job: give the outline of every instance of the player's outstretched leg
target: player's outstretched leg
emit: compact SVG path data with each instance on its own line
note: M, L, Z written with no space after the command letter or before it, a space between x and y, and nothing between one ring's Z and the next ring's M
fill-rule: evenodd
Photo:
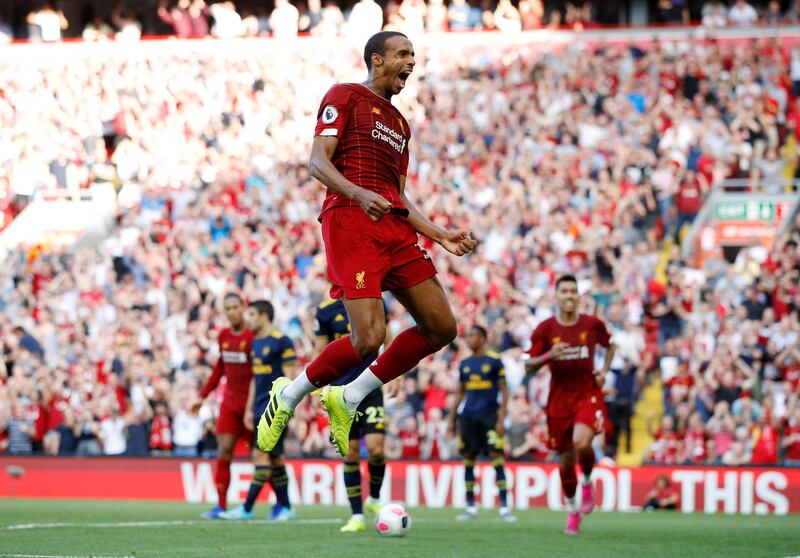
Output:
M344 387L342 399L349 410L354 413L360 403L368 394L412 369L424 358L434 353L452 341L457 336L457 325L445 294L439 282L433 277L409 288L392 290L393 295L411 314L417 325L401 332L371 366L355 379ZM337 447L345 448L352 417L347 424L336 425L337 420L345 420L350 416L338 408L338 394L335 400L337 404L337 416L331 415L331 425L332 435L343 437L335 440Z
M280 378L274 382L270 394L270 401L258 424L258 442L260 450L268 452L272 450L280 437L299 402L308 394L338 378L343 372L363 361L350 339L349 335L328 344L300 375L292 381L287 378ZM382 313L382 303L378 301L381 305L380 309Z

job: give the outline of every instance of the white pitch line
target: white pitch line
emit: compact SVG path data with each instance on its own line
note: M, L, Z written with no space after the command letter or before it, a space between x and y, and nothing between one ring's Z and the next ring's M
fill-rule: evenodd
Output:
M222 524L268 524L277 523L266 520L236 521L182 520L173 520L171 521L149 521L127 522L81 523L76 522L62 523L39 523L17 524L0 526L0 530L12 531L17 530L70 528L123 528L180 526ZM298 519L286 523L297 524L336 524L341 523L342 519L334 518L322 518L318 519ZM11 555L0 555L2 557Z

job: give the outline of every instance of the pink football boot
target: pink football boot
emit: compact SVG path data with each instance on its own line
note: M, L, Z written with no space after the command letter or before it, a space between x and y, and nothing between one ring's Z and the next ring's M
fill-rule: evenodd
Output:
M581 520L581 514L578 512L570 512L568 515L567 523L563 534L570 535L579 535L579 528Z

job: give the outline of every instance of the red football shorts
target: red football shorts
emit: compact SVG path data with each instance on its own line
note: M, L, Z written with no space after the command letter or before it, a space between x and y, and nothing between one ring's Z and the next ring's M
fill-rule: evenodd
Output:
M418 243L417 233L406 217L390 213L374 223L361 208L338 207L325 212L322 217L322 233L326 251L327 275L333 286L330 291L330 296L335 299L380 298L383 291L408 288L418 284L436 275L436 270L427 253Z
M221 406L217 424L216 433L219 435L232 435L238 438L244 437L249 440L252 436L251 432L245 427L243 418L244 412L231 409L224 406Z
M606 407L602 395L595 393L588 396L579 403L575 414L571 416L555 417L548 416L549 444L550 448L560 453L566 452L573 448L573 430L575 424L583 424L594 430L595 434L602 434L607 418Z

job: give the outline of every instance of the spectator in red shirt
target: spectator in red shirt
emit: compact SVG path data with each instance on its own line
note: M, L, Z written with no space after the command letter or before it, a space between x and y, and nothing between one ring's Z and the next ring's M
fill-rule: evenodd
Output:
M46 432L48 419L47 410L43 404L40 392L37 390L32 393L31 401L26 407L26 414L28 419L32 422L33 428L31 435L31 440L34 454L39 454L43 452L43 440Z
M447 401L452 391L445 383L447 378L446 373L440 365L432 366L422 363L419 368L420 372L419 377L419 388L424 397L425 406L424 410L426 421L430 416L431 411L435 409L444 410L448 408Z
M170 455L172 448L172 435L170 419L167 413L167 406L163 403L156 403L154 410L154 415L152 419L150 431L150 441L149 446L151 451L151 455Z
M675 430L675 422L673 417L669 415L664 415L661 419L660 425L658 429L654 431L652 423L654 415L650 414L647 421L647 427L650 434L655 440L648 450L644 460L651 463L667 465L672 465L678 463L678 458L681 448L681 438Z
M418 426L414 417L406 417L402 421L397 435L400 441L401 448L400 459L419 459L421 455L421 451Z
M161 20L172 27L175 35L179 37L203 37L208 35L209 29L208 23L209 9L203 0L178 0L177 4L167 10L167 0L161 0L158 9L157 14Z
M681 230L685 224L691 225L702 207L705 196L709 189L709 185L704 175L691 170L687 170L679 185L676 197L676 205L678 213L676 227L674 236L676 245L681 241Z
M646 502L644 506L644 511L651 511L661 509L676 509L678 502L678 494L672 488L669 478L665 475L661 475L656 478L655 484L646 497Z
M690 415L687 427L683 437L681 464L703 464L706 459L706 445L707 437L705 425L699 412L695 411Z
M775 361L788 394L800 395L800 351L797 347L789 346L775 357Z
M752 454L750 463L756 465L776 465L778 462L778 433L775 422L773 419L773 412L771 406L771 402L765 398L764 405L764 412L756 427L751 430L751 436L754 440Z
M781 444L783 451L783 465L795 467L800 467L800 405L795 401L795 407L790 415L785 422Z

